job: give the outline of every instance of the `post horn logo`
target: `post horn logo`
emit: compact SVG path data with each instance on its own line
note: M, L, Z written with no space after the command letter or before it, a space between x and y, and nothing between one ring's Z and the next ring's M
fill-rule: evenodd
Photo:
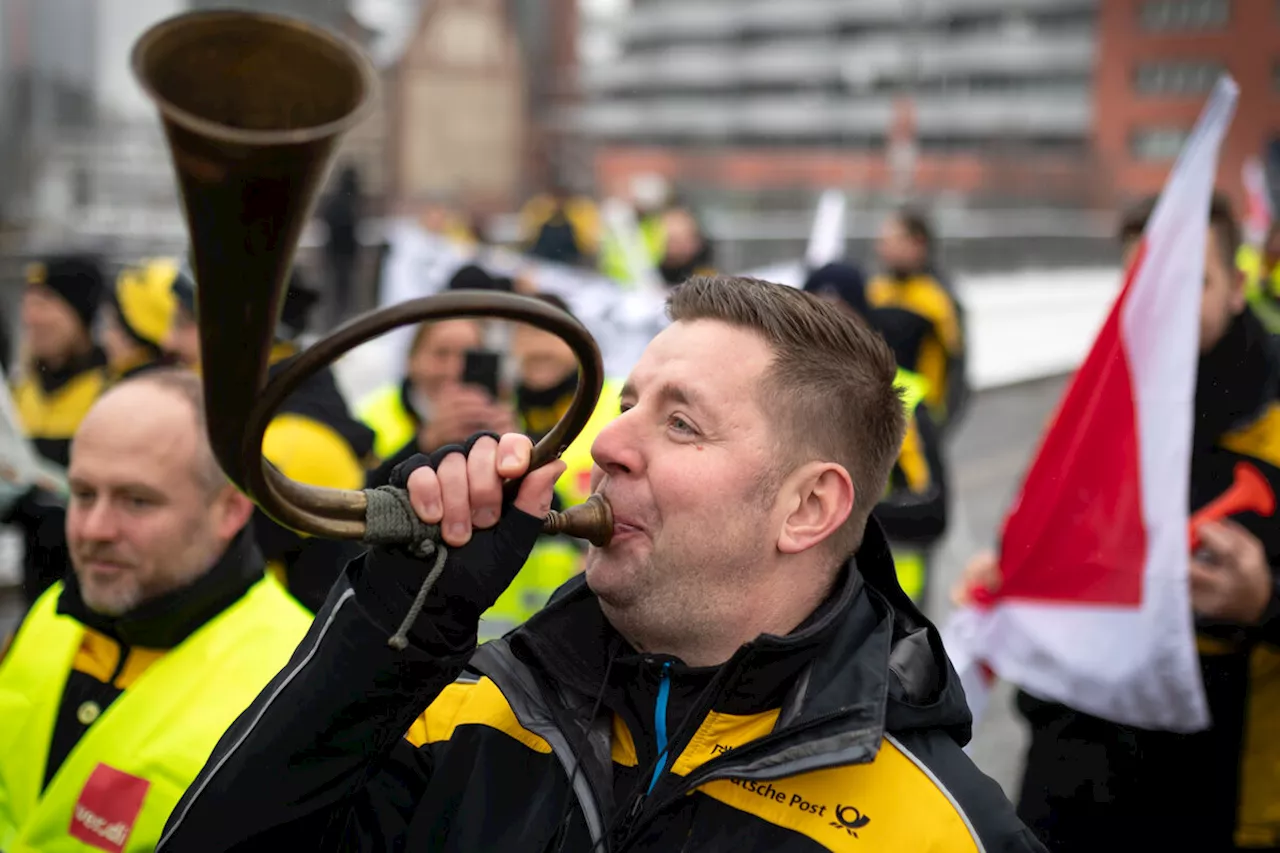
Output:
M857 830L862 828L869 824L870 818L862 813L856 808L852 806L838 805L834 813L837 821L831 821L830 826L839 829L845 829L850 836L858 838Z

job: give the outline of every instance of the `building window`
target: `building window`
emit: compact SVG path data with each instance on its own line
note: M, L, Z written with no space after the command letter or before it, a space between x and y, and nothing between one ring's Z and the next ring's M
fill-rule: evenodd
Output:
M1228 22L1230 14L1230 0L1144 0L1140 7L1140 20L1144 29L1151 31L1162 31L1216 29L1224 27Z
M1144 95L1196 95L1208 93L1225 70L1222 64L1210 61L1158 61L1141 63L1136 67L1134 83L1136 91Z
M1189 134L1188 129L1165 127L1150 127L1140 129L1132 133L1130 141L1131 154L1134 159L1146 161L1159 161L1176 159Z

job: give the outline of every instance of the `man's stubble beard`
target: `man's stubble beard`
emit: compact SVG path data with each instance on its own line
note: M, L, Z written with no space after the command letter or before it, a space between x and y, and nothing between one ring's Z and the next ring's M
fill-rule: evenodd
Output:
M182 540L192 544L176 557L183 567L176 573L155 573L155 584L147 588L137 574L126 574L121 583L110 585L99 595L92 582L86 583L83 578L78 578L83 602L93 612L113 618L122 617L151 601L192 584L209 571L221 555L211 533L198 523L188 530Z

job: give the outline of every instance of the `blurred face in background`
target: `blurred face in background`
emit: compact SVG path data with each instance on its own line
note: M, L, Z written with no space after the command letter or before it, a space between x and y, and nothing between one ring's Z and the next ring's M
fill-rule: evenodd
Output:
M75 435L68 472L70 491L65 528L72 562L85 603L95 612L118 617L157 597L190 584L212 567L252 515L253 505L229 484L218 469L191 404L174 391L143 381L124 383L95 404Z
M1229 251L1217 228L1210 227L1207 239L1199 332L1199 349L1202 354L1210 351L1220 342L1236 317L1246 309L1245 279L1234 263L1234 259L1228 261ZM1128 270L1132 263L1140 240L1134 236L1123 245L1122 262L1123 268Z
M25 344L33 357L43 362L59 364L91 346L89 337L74 309L51 289L40 285L31 285L24 289L21 306L21 319Z
M100 316L99 339L101 346L107 357L109 364L116 366L126 365L139 359L144 350L125 329L115 308L109 304L102 308Z
M876 250L882 267L889 271L908 272L922 269L926 260L924 246L908 232L901 220L896 217L890 217L882 226L877 239Z
M193 315L184 307L179 305L174 314L174 318L163 346L164 350L179 364L190 369L198 369L200 364L200 347L199 328Z
M464 368L466 350L480 348L482 344L482 333L479 324L470 320L461 319L440 321L426 325L419 333L409 357L408 377L415 391L430 400L436 397L444 390L459 384Z
M1207 352L1219 343L1236 317L1246 309L1245 278L1237 268L1217 228L1210 228L1206 250L1206 265L1200 319L1200 351Z
M703 236L696 220L689 211L677 208L663 214L663 223L665 242L664 265L671 267L683 266L694 259L703 246Z
M526 388L537 391L554 387L577 371L577 361L572 349L555 334L524 324L516 324L512 335L511 352L518 366L520 381Z

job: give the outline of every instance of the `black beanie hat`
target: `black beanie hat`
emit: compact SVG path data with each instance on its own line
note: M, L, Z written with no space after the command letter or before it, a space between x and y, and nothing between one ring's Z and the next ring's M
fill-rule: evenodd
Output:
M492 290L510 292L514 292L514 283L510 278L501 276L494 276L482 268L473 264L468 264L456 271L447 285L446 290Z
M59 255L28 265L26 273L27 285L44 287L55 293L72 308L87 330L91 329L105 289L105 278L98 258L90 255Z
M293 341L306 331L312 309L318 303L320 296L310 285L296 266L291 271L282 307L280 320L275 331L276 339ZM183 262L172 286L176 301L193 317L197 316L196 284L188 256Z
M860 269L850 263L836 262L826 265L811 273L803 286L803 290L821 296L832 296L837 298L863 319L867 319L869 307L865 290L865 278Z

